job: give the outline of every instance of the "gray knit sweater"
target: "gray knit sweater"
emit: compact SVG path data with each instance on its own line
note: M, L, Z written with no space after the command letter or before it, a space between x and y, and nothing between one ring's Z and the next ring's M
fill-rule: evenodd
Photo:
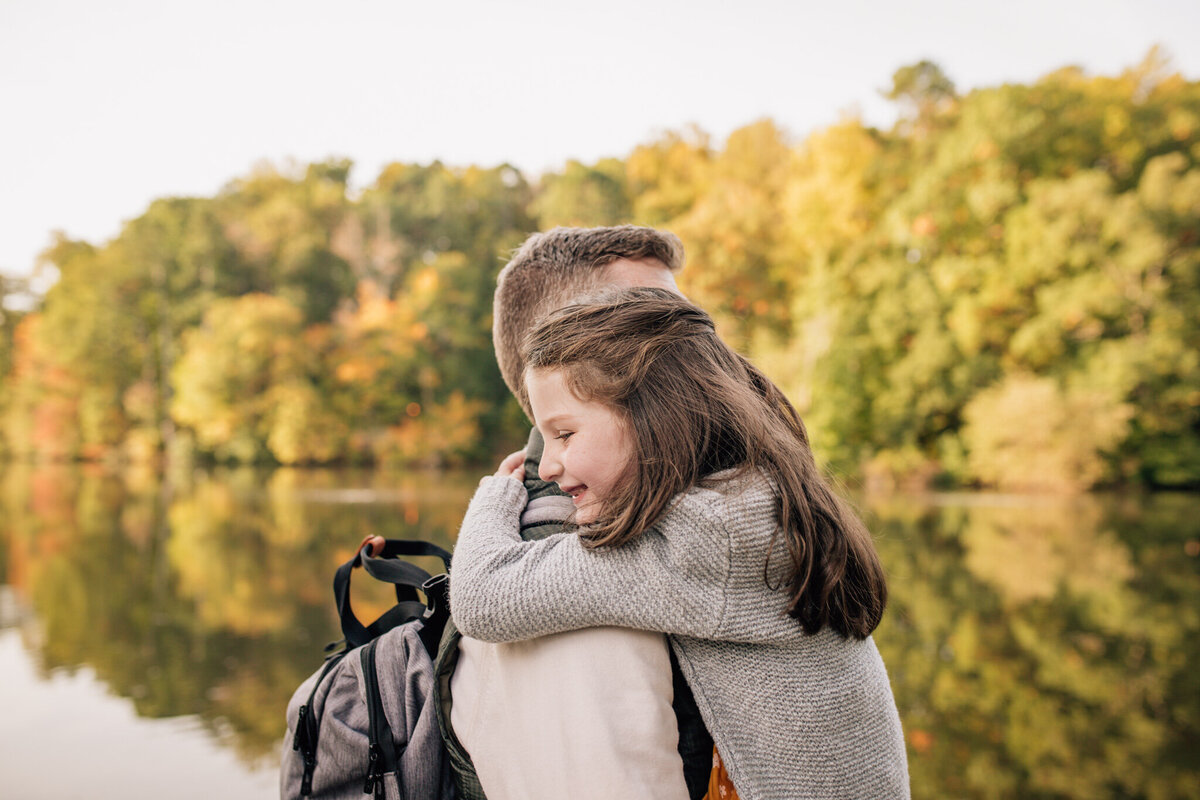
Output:
M844 639L827 629L810 637L786 612L786 595L765 585L764 568L771 535L776 526L773 493L764 479L749 478L714 489L694 488L680 496L658 524L624 547L586 550L576 535L567 533L532 542L521 541L518 531L526 490L514 478L484 478L467 511L454 553L450 593L452 617L463 634L490 642L514 641L591 626L611 625L666 632L740 798L908 798L909 790L905 747L898 715L883 662L872 640ZM773 585L778 585L787 568L776 555L770 570Z

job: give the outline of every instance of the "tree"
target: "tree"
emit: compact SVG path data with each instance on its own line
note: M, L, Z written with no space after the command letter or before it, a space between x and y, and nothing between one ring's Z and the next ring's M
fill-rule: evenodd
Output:
M901 104L904 111L904 118L912 122L915 131L925 132L938 115L949 109L957 98L954 84L938 65L928 60L922 60L914 64L902 67L893 73L891 89L883 93L885 97Z
M685 214L672 222L670 227L682 238L688 253L689 266L680 276L682 289L717 316L722 335L739 347L747 347L755 336L787 334L788 306L778 300L786 295L786 276L791 266L780 259L780 242L785 225L781 200L792 155L786 134L770 120L762 120L734 131L707 171L705 188Z
M607 158L589 167L575 160L568 161L562 173L549 173L543 177L541 187L532 209L538 220L538 229L543 230L558 226L584 227L621 224L629 221L632 210L627 188L624 162L614 158Z
M669 228L692 208L698 198L707 191L710 184L710 168L714 154L708 134L694 126L681 131L667 131L654 141L638 146L625 160L627 179L632 202L634 220L639 224Z
M270 165L261 166L249 176L231 182L217 199L217 213L244 269L242 284L234 293L261 292L278 295L302 311L306 322L328 321L340 300L353 290L353 276L349 263L334 251L333 236L350 209L345 189L351 164L347 161L331 161L282 171Z
M290 433L276 434L277 426L293 426L296 413L312 417L317 436L330 435L322 428L338 429L337 419L304 407L302 412L296 412L297 403L306 404L313 358L300 337L303 313L283 299L261 294L254 294L215 302L205 315L203 326L186 332L183 351L171 375L176 392L170 409L176 422L193 430L199 447L223 461L254 463L271 458L268 443L273 434L283 437L282 455L290 460L303 460L304 448L293 443Z

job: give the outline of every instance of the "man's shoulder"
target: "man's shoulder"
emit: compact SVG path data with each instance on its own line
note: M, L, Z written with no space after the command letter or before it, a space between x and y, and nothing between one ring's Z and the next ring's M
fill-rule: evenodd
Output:
M695 509L697 513L704 513L725 516L732 512L759 512L774 508L776 504L776 494L770 481L762 473L755 470L739 472L732 469L713 474L681 494L672 507Z

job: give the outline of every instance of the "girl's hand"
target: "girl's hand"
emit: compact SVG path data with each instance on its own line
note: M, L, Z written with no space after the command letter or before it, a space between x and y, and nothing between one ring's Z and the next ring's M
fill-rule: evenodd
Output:
M522 449L511 454L502 461L495 475L498 477L512 477L519 481L524 481L524 469L525 451Z

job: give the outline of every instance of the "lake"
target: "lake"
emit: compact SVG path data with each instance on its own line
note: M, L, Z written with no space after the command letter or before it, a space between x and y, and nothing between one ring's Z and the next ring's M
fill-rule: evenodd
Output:
M339 638L330 589L333 571L367 534L429 538L449 548L479 473L392 473L343 470L215 470L171 475L71 466L9 466L0 475L0 793L7 798L274 798L284 709L293 689L321 663L323 644ZM855 497L876 539L889 579L889 609L874 637L886 661L905 730L914 798L1200 798L1200 495L1092 495L1066 498L962 493ZM373 616L391 604L390 590L358 580L353 601L361 617Z

